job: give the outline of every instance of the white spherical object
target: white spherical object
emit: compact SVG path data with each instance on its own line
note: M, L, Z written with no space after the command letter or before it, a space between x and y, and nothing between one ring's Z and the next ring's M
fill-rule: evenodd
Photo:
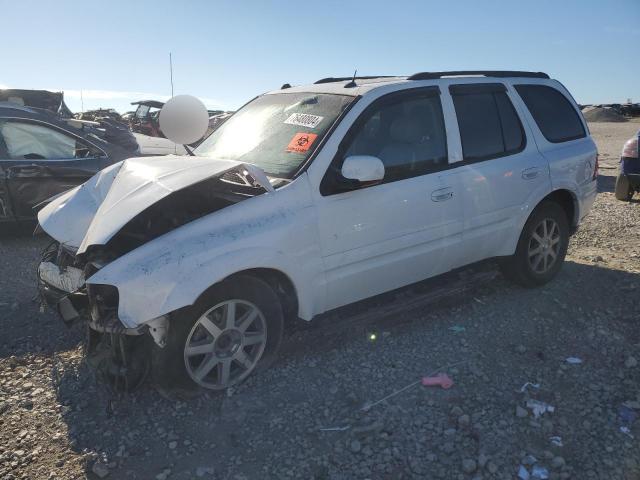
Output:
M190 144L199 140L203 137L207 130L209 121L208 112L204 104L198 99L189 95L178 95L168 100L163 107L160 113L159 120L160 128L166 137L176 143L181 144Z

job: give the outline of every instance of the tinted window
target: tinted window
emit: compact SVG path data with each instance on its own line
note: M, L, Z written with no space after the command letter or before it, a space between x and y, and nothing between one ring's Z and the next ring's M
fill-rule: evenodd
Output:
M531 113L536 123L546 139L551 142L558 143L584 137L586 134L582 123L576 110L566 97L557 90L551 87L539 85L516 85L516 89Z
M393 181L422 175L441 168L447 164L446 136L442 111L439 97L431 93L423 95L413 92L410 96L406 94L383 99L365 111L357 122L354 132L342 158L353 155L371 155L381 159L385 167L385 182Z
M484 89L476 93L470 84L469 91L452 92L461 138L464 160L477 160L505 156L516 152L522 149L524 145L524 138L522 126L513 106L504 91L488 91Z
M511 102L505 93L495 93L494 97L496 101L501 121L505 152L513 152L519 150L523 145L523 131L521 123Z

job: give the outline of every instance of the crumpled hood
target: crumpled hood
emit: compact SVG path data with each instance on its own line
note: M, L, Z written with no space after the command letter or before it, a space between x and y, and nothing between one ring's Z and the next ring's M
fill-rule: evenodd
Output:
M243 166L259 184L269 191L274 191L265 174L260 168L253 165L230 160L219 160L206 157L180 156L172 156L133 158L112 165L99 172L83 184L55 198L37 214L41 228L52 237L65 245L78 249L77 253L83 253L91 245L102 245L109 241L122 227L148 207L176 191L239 166Z

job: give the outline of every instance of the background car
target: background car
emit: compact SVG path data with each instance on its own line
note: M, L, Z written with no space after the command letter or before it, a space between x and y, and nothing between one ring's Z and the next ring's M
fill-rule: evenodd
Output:
M35 218L33 207L56 195L84 182L100 170L111 164L140 154L137 140L126 126L111 121L91 122L62 117L47 110L22 106L12 103L0 102L0 222L27 220Z
M640 160L639 156L640 134L640 129L637 134L626 142L621 153L620 166L619 174L616 180L615 189L615 195L618 200L629 201L631 200L635 192L640 192Z

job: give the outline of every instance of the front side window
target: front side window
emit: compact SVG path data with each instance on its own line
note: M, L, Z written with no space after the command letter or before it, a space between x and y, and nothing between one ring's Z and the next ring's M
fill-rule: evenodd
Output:
M303 93L280 93L260 96L234 114L197 147L194 153L199 156L204 156L250 163L262 168L268 175L281 178L291 178L315 150L329 130L345 109L356 99L352 96L331 94Z
M0 125L0 132L9 158L14 159L49 160L83 158L91 156L102 156L101 152L97 149L80 141L74 137L47 126L28 122L8 120L1 120Z
M475 161L504 156L521 151L524 147L525 139L521 123L514 108L504 90L505 86L499 85L469 84L452 86L451 91L459 127L463 151L464 160Z
M423 94L417 93L392 95L375 103L358 118L354 131L349 133L349 142L343 150L342 159L354 155L368 155L378 157L385 166L384 183L422 175L440 169L448 164L447 154L446 135L442 110L439 97L433 90Z
M542 85L515 85L516 90L526 105L543 135L549 142L558 143L585 137L586 133L583 125L575 108L563 94L554 88Z

